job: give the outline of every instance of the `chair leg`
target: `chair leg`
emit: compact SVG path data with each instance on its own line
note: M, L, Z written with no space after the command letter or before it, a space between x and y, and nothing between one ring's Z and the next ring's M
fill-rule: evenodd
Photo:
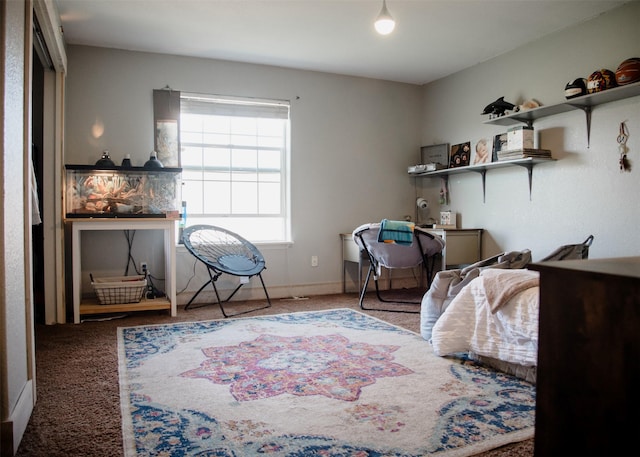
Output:
M271 302L263 278L260 272L258 275L267 299L267 305L232 314L228 314L222 304L229 301L243 285L242 283L238 285L232 293L228 297L223 300L220 297L216 284L217 279L221 276L221 273L213 274L211 269L207 268L211 279L205 283L194 295L190 300L185 307L186 311L196 297L207 285L212 284L217 300L219 306L222 313L225 318L232 317L264 309L271 307ZM206 304L202 306L209 305Z
M191 298L187 304L186 304L184 309L187 310L190 306L194 300L206 286L213 282L211 281L213 280L209 280L202 286L198 290Z
M435 264L436 257L435 255L433 256L424 258L423 262L427 277L427 291L430 287L433 279Z
M376 268L371 263L360 295L359 305L362 310L375 311L379 311L403 313L418 314L420 313L420 309L416 310L392 309L366 308L364 305L364 300L369 281L374 268ZM420 302L411 301L393 300L385 299L381 296L380 292L377 278L374 277L374 282L376 291L376 295L379 301L386 303L415 304L414 305L422 304Z
M270 298L268 294L263 280L261 274L258 274L264 290L267 300L267 304L264 306L258 307L243 311L232 314L228 314L224 308L223 303L227 303L235 294L242 286L243 284L238 285L238 286L225 300L221 300L214 280L212 284L214 288L220 309L222 313L225 318L237 316L260 310L265 309L271 307L271 303Z

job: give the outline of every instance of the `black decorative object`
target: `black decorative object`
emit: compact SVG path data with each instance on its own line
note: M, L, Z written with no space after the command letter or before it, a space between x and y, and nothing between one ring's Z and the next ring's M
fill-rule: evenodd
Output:
M566 84L565 89L565 95L566 99L571 99L577 97L582 96L587 94L587 87L585 78L578 78Z
M155 151L152 151L150 158L144 165L144 168L149 169L154 169L163 168L163 166L162 162L158 159Z
M500 97L495 101L486 106L483 111L482 115L488 114L492 117L499 117L504 115L506 110L513 110L515 107L515 105L504 100L504 97Z
M114 162L112 160L109 155L109 151L108 150L104 150L102 155L100 159L95 163L95 166L99 168L111 167L115 167L116 166Z
M121 167L124 168L131 168L132 165L130 157L130 154L127 154L123 160L122 159Z

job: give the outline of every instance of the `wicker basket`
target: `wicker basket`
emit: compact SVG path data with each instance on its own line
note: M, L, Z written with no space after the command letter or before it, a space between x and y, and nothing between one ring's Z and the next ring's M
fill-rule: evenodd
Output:
M135 276L128 276L114 277L96 278L91 282L99 302L102 305L134 303L140 302L142 298L147 285L146 276L139 275Z

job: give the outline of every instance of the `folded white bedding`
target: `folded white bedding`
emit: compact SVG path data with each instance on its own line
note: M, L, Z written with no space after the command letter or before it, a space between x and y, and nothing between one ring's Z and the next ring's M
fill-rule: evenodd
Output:
M533 272L527 270L510 270L514 275L520 274L528 281L530 286L516 292L493 313L487 297L487 286L494 291L500 277L486 270L462 289L439 319L434 326L431 341L435 353L441 356L470 351L480 355L526 366L535 366L537 362L538 330L539 287L530 281Z

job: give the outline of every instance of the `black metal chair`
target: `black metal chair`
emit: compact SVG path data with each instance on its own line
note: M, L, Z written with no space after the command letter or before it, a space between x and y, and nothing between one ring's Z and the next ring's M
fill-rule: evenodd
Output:
M261 272L266 268L265 260L259 250L250 242L239 235L223 228L209 225L194 225L185 229L182 238L184 244L188 251L206 266L210 279L197 291L186 305L185 310L189 308L195 299L206 286L211 284L215 292L218 304L225 318L247 313L270 307L271 303ZM222 300L215 282L222 274L226 274L249 279L255 276L259 277L267 299L267 305L228 315L223 304L229 301L244 284L248 282L242 280L226 299Z
M565 260L588 259L589 253L589 249L594 239L594 235L589 235L586 240L581 243L565 245L561 246L545 257L539 262Z
M445 246L444 240L439 236L428 232L415 226L413 240L410 245L382 242L378 241L381 223L367 223L352 231L354 240L361 250L365 251L370 261L369 269L360 294L359 304L361 309L366 310L411 313L420 313L420 309L414 310L409 310L401 308L368 308L364 306L364 300L370 278L373 273L376 295L380 302L414 304L419 305L422 301L393 300L382 297L379 289L378 280L381 273L381 266L390 270L397 269L406 269L422 266L426 274L428 289L434 273L434 265L436 257L440 255Z

